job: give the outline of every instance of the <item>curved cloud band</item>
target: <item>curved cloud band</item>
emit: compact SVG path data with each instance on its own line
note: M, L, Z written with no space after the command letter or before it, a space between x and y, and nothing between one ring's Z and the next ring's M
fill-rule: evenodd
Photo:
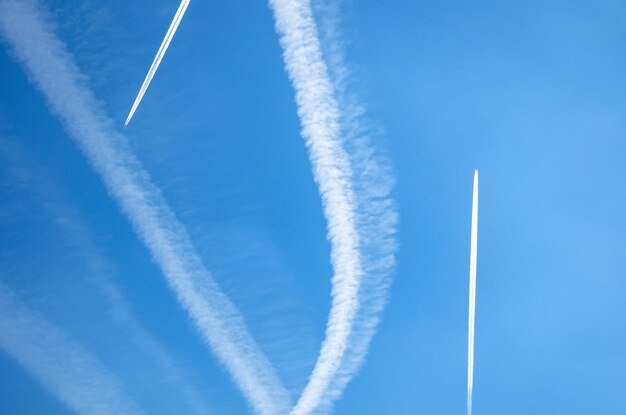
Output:
M345 123L358 122L343 112L336 94L339 86L333 84L329 68L324 59L321 45L310 2L306 0L269 0L274 13L276 29L279 34L287 73L294 87L302 131L312 165L314 178L319 188L328 225L328 236L331 246L331 260L334 272L332 280L332 303L324 340L315 367L299 400L291 412L292 415L308 414L328 405L338 397L361 363L379 320L379 314L384 304L395 246L389 239L395 228L396 216L388 196L387 175L364 137L353 142L345 142L352 135L345 132L351 127Z

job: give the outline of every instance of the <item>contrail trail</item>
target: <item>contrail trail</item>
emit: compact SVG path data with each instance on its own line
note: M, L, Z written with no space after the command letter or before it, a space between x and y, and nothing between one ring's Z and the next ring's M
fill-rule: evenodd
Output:
M108 371L105 367L64 332L49 322L43 317L20 302L4 285L0 283L0 348L19 363L48 390L72 410L81 415L107 415L111 414L130 415L138 415L144 413L129 397L116 377Z
M345 387L354 376L365 359L370 343L377 329L387 298L388 289L391 284L395 265L396 242L395 237L398 214L391 194L395 179L389 161L374 146L374 140L381 134L366 116L364 104L350 87L353 82L343 47L346 43L341 26L341 2L330 0L313 0L312 4L319 28L322 49L333 84L340 110L340 124L343 141L352 165L352 181L356 198L356 227L359 237L363 274L359 291L359 309L354 321L349 343L340 367L320 403L319 411L329 410L334 400L340 397Z
M355 171L353 167L366 168L366 155L371 149L354 145L357 154L348 153L343 143L340 107L328 68L322 56L322 51L309 0L269 0L274 13L275 25L280 38L287 73L294 87L303 136L312 165L314 178L320 191L325 216L328 222L328 237L331 247L331 258L334 274L332 280L332 303L323 343L313 371L300 398L291 412L292 415L310 414L339 396L344 386L360 365L378 321L378 312L384 303L383 295L374 295L362 292L365 287L385 291L386 281L380 284L369 281L364 288L365 273L377 269L386 271L390 261L383 265L374 261L364 260L363 249L374 250L388 244L388 228L381 232L378 226L395 227L395 211L378 224L372 222L390 212L386 189L377 195L368 172ZM382 256L386 260L390 260L385 251ZM366 207L367 202L373 202L372 207Z
M228 371L255 411L262 415L286 414L291 404L288 392L284 388L271 364L252 338L239 311L222 291L207 269L193 246L187 231L174 214L140 162L131 151L125 137L116 131L113 121L107 117L98 101L84 83L84 79L64 44L56 37L40 11L31 0L0 0L0 29L16 58L23 66L32 82L44 95L52 112L58 116L66 130L74 139L101 178L109 193L116 201L149 251L154 261L161 269L170 287L198 330L204 342Z
M280 36L286 68L295 90L302 131L312 164L314 178L321 194L324 212L328 223L328 236L331 246L331 254L334 273L332 280L332 304L326 330L326 337L309 381L291 414L298 415L309 414L318 406L322 397L338 370L348 345L352 324L358 308L358 295L360 280L362 274L355 220L355 204L351 181L352 174L349 159L340 141L339 111L327 69L323 60L313 16L308 1L269 0L274 12L276 29Z
M478 211L478 171L475 170L474 178L472 207L471 230L470 268L469 297L469 311L468 334L468 370L467 403L467 409L468 415L472 414L473 375L474 369L474 335L476 284L477 256Z
M137 95L125 122L125 126L127 126L131 120L155 74L173 38L191 0L182 0L170 26L161 44Z
M147 356L151 357L163 373L163 380L170 383L170 388L180 393L191 412L185 412L201 415L206 415L210 412L207 404L200 391L189 383L185 378L178 363L171 357L163 346L156 339L137 319L132 313L126 299L118 287L107 276L97 276L92 278L92 281L101 292L108 303L115 319L120 323L126 326L129 338L138 345ZM179 411L182 406L178 403Z
M180 394L190 409L183 408L185 413L207 414L209 406L198 389L186 379L179 365L162 345L138 319L133 312L128 300L110 275L114 267L100 251L95 241L94 232L85 221L80 211L67 200L63 190L56 181L52 180L48 171L41 168L40 163L31 160L16 141L10 141L0 137L0 164L15 180L19 187L37 198L38 203L44 206L49 219L55 224L59 233L66 235L76 248L75 256L84 258L86 279L95 286L108 304L111 317L125 330L129 340L135 343L160 369L163 380L168 389Z

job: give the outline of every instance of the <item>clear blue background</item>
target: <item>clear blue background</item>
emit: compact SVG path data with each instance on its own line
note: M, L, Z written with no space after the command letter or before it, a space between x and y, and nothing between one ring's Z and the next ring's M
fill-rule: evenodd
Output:
M461 2L445 1L350 1L343 4L342 24L356 92L368 109L368 120L382 132L374 142L392 160L397 183L394 194L400 211L398 267L383 320L363 368L334 407L336 414L456 414L465 412L467 303L472 169L480 169L480 201L474 410L475 414L626 414L626 41L626 4L616 1ZM286 76L270 10L264 1L193 1L153 83L126 134L136 152L191 235L209 269L244 314L249 327L296 398L306 382L322 341L330 300L330 263L321 206L299 130L293 91ZM0 278L23 302L69 333L119 377L131 396L150 414L188 413L182 394L129 334L129 324L114 317L112 303L102 291L103 280L117 286L137 319L177 363L187 382L199 390L209 414L248 414L248 406L224 370L206 350L145 250L82 156L4 46L0 54ZM176 9L177 1L49 0L43 3L98 98L120 127ZM70 412L7 355L0 354L0 412L8 414L62 414Z

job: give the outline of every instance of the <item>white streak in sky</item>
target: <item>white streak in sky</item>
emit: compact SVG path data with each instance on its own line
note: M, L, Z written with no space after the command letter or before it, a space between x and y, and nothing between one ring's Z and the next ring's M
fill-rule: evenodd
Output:
M160 46L135 100L125 122L125 126L127 126L131 120L142 99L154 76L173 38L191 0L182 0L170 26Z
M17 300L4 286L0 283L0 348L17 361L47 389L57 396L62 402L78 414L87 415L107 415L114 414L127 415L142 414L141 410L127 395L118 381L106 368L65 333Z
M92 236L92 230L81 220L79 212L70 205L60 199L60 195L49 196L49 201L46 206L55 224L73 238L77 249L86 261L86 279L96 287L108 304L111 315L115 321L123 327L124 334L128 340L133 342L140 348L144 355L152 359L161 372L162 380L170 390L181 395L186 406L179 402L178 407L181 412L207 415L209 407L203 398L201 392L187 381L178 363L170 355L161 343L142 325L133 312L130 303L121 290L109 275L113 267L99 251Z
M474 366L474 334L475 312L476 282L477 258L477 243L478 221L478 171L475 169L474 180L472 206L471 229L470 269L469 298L468 344L468 368L467 401L467 409L468 415L471 415L472 411L473 378Z
M309 381L291 414L300 415L313 413L337 398L362 361L379 319L379 312L383 305L387 280L383 277L379 282L369 278L368 271L388 267L366 257L381 255L377 250L383 246L393 251L387 244L395 225L395 213L388 205L387 188L376 195L376 182L371 181L370 172L364 171L368 166L366 153L372 153L366 142L347 146L355 153L346 152L341 123L343 119L328 68L322 56L322 50L309 0L268 0L274 13L276 29L280 37L286 69L296 92L296 101L304 138L312 165L314 178L319 188L325 216L328 222L328 237L331 247L331 260L334 272L332 280L332 303L323 344ZM388 260L388 250L380 256ZM373 206L367 207L367 202L373 202Z
M156 264L160 267L169 285L195 325L205 343L223 364L256 412L263 415L285 414L290 404L290 399L271 364L250 335L241 314L219 287L197 253L185 228L170 209L158 188L154 185L145 169L129 148L126 138L115 129L113 121L107 117L96 98L84 82L84 77L75 64L65 45L57 38L37 7L29 0L0 0L0 29L17 59L23 66L32 82L44 95L53 113L57 115L70 135L75 140L105 184L108 191L128 218L139 238L144 242Z
M154 361L161 371L169 389L180 393L191 412L184 412L205 415L209 413L208 406L199 390L187 382L177 362L170 356L166 350L137 319L132 312L128 302L118 287L104 274L92 276L91 280L101 292L108 303L114 318L120 323L124 325L130 339L138 345L142 351ZM179 410L182 405L178 402ZM93 267L98 267L97 262Z
M85 269L86 280L90 281L99 291L108 304L112 317L123 329L127 338L135 343L159 368L169 390L181 394L189 409L183 408L182 412L207 415L209 406L198 389L188 382L178 364L150 332L142 325L133 312L129 302L110 276L114 267L99 250L92 230L81 217L81 213L64 198L62 189L50 178L49 172L43 171L39 164L28 160L22 153L22 149L12 141L0 139L0 161L2 168L10 172L17 184L39 199L39 203L43 204L51 220L62 234L66 234L75 255L85 259Z
M340 368L322 401L321 410L328 409L334 400L338 398L364 361L370 343L377 329L387 298L388 289L391 283L395 266L396 241L395 237L398 215L391 194L394 182L393 172L385 156L374 148L374 141L382 132L367 119L365 108L351 86L354 81L347 63L343 46L346 42L341 29L341 2L334 0L313 0L312 4L318 18L321 43L341 111L341 126L344 144L350 159L353 171L352 179L357 205L357 229L359 236L363 274L359 295L359 311L354 322L350 342Z

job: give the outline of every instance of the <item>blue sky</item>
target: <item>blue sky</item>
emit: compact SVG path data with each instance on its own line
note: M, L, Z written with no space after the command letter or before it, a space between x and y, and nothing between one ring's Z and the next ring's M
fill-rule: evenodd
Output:
M121 154L133 154L187 234L196 255L243 318L248 332L295 405L306 385L323 343L331 302L331 245L327 239L328 212L324 210L299 116L292 74L286 70L272 10L265 1L192 2L171 46L129 128L122 127L128 110L178 5L176 1L141 1L37 0L34 7L68 53L58 60L75 62L79 72L41 71L28 65L5 28L18 17L4 15L0 67L0 412L10 414L100 413L104 404L120 413L180 414L258 414L233 368L211 347L168 281L167 264L141 234L141 214L133 214L81 142L77 118L64 115L63 105L81 110L61 79L70 79L98 100L88 107ZM369 147L388 170L367 179L353 156L350 133L341 138L354 166L355 198L368 201L362 190L383 189L388 175L396 182L388 198L400 222L388 226L397 245L390 289L366 272L361 301L388 299L365 359L352 365L346 360L329 386L319 411L340 414L454 414L466 411L467 319L470 217L473 170L481 171L474 397L474 414L618 414L626 412L626 279L626 187L625 27L626 7L620 1L570 2L341 2L339 19L313 1L323 55L332 72L337 45L345 54L338 68L351 71L345 92L335 83L344 132L354 127L368 133ZM366 315L357 315L351 346L367 339ZM375 249L362 251L365 263L385 256ZM351 103L366 109L364 115L349 120ZM338 40L325 36L329 24L341 32ZM33 27L11 28L26 40ZM14 0L0 0L0 10L9 11ZM358 357L357 345L347 351Z

